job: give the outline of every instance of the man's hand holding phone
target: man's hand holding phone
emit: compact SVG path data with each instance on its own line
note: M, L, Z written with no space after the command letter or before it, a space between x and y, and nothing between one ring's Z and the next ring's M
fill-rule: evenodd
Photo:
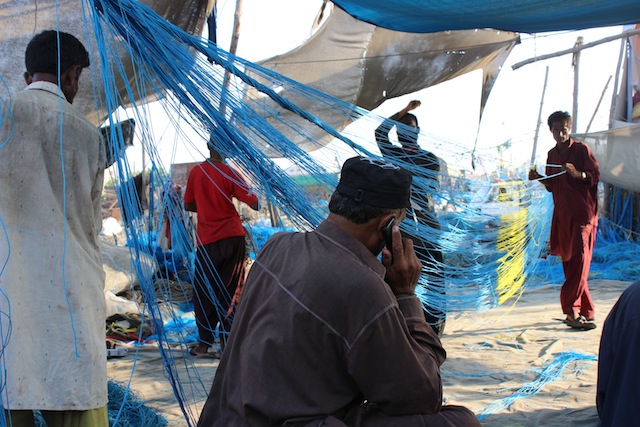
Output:
M413 242L411 239L403 238L398 227L392 218L393 223L389 226L390 232L390 239L387 238L386 227L382 230L383 236L387 245L382 252L382 262L386 269L385 281L388 283L393 293L397 295L402 294L413 294L420 275L422 265L416 255L413 246Z

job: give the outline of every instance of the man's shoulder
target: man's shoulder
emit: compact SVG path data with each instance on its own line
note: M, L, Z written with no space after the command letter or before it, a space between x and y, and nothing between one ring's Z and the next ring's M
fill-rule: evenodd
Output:
M638 304L640 301L640 281L636 281L625 289L620 298L620 300L628 300L633 302L633 305L636 312L640 311L640 305Z
M304 235L307 233L287 231L283 230L275 233L270 236L266 241L262 249L267 253L275 246L283 245L288 248Z
M571 144L569 148L575 151L590 151L589 147L585 142L571 138Z
M12 93L10 100L10 109L15 120L32 122L36 117L40 116L42 120L49 121L49 118L58 120L60 115L64 114L65 125L71 125L73 129L86 133L100 139L100 132L97 126L86 118L78 109L64 99L49 91L30 89L25 89Z
M221 162L213 162L208 159L198 164L194 169L198 169L202 172L216 173L220 174L224 176L229 176L230 174L237 175L237 172L230 166L225 163Z
M440 160L441 159L432 152L421 148L418 152L420 156L434 163L440 164Z
M97 126L90 122L79 109L67 101L64 97L54 93L51 89L47 90L41 90L37 88L27 88L20 91L14 92L11 97L11 105L14 110L19 106L28 106L32 108L40 108L57 113L61 111L68 115L76 117L97 129Z
M189 176L208 175L210 174L213 169L212 166L208 160L206 160L202 162L197 164L193 167L191 168L189 172Z
M35 108L39 105L46 104L44 100L32 91L28 90L20 90L22 91L13 92L8 100L9 102L2 104L8 105L14 114L18 114L26 109Z
M580 156L590 156L592 155L592 151L588 144L584 142L575 140L572 140L572 144L570 148L574 153L579 153Z

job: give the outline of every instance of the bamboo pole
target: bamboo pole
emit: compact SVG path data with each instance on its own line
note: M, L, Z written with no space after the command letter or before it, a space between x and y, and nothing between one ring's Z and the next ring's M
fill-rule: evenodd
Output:
M548 80L549 66L546 67L543 89L541 98L540 102L539 113L537 121L536 129L534 137L534 142L531 157L530 166L532 169L535 164L535 159L539 134L540 126L545 94Z
M628 38L622 40L620 50L614 83L614 86L610 110L609 125L609 130L614 127L615 118L616 100L618 96L618 92L621 70L623 66ZM611 209L612 209L611 202L611 195L614 190L614 186L604 182L604 193L603 216L612 220Z
M234 22L232 36L230 44L229 53L235 56L237 51L237 47L239 42L241 23L242 10L243 0L236 0L236 6L234 16ZM227 106L225 102L225 96L228 90L230 82L230 71L225 71L223 82L221 101L221 106L220 111L224 118L226 115Z
M591 118L585 131L585 133L588 133L595 117L600 107L600 106L610 82L611 82L613 76L611 75L610 75L606 83L598 102L593 114Z
M236 54L239 41L240 32L241 24L241 18L242 14L243 0L236 0L236 7L234 15L234 23L232 37L230 45L230 49L229 52L234 55Z
M634 79L634 60L635 54L633 50L633 44L627 38L626 65L627 72L626 75L626 110L627 112L626 121L631 122L633 121L633 93Z
M574 52L573 57L572 64L574 71L574 87L573 92L572 129L572 133L576 133L578 118L578 100L579 78L580 47L582 46L584 40L582 36L579 36L576 41L574 48Z
M609 125L609 129L612 129L614 126L615 117L616 101L620 78L620 73L623 65L624 55L628 41L628 39L624 39L626 40L622 40L618 62L616 72L614 83L614 86L610 110Z
M521 67L535 62L552 58L560 56L567 54L572 54L577 51L575 45L573 48L560 51L550 54L543 55L531 58L517 63L512 65L512 69L515 70ZM627 38L640 33L640 29L635 29L633 30L629 30L617 35L607 37L600 40L582 45L579 49L580 51L589 48L605 43L619 39L623 38Z

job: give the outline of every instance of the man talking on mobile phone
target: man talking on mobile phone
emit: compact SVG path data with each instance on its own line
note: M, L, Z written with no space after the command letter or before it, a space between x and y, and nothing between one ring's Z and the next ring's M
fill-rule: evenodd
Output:
M354 157L344 163L339 183L329 202L329 216L312 232L275 234L265 245L251 268L233 325L230 338L217 371L211 391L197 426L401 426L480 426L474 414L463 406L442 406L442 384L439 368L447 356L437 335L425 320L420 302L414 292L422 268L410 239L402 237L398 227L410 205L411 173L378 158ZM391 248L385 247L384 228L395 218L396 224L391 227Z

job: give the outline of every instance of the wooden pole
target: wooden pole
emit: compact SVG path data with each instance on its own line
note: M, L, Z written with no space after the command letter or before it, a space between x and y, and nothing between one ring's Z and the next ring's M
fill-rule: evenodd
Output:
M615 120L616 99L618 96L618 88L620 77L620 73L623 65L624 55L628 39L623 39L621 45L620 52L614 81L614 85L611 105L610 110L609 125L609 129L613 129Z
M584 133L588 133L595 117L598 111L605 94L609 84L612 80L612 76L610 75L600 97L596 107L592 116Z
M236 54L239 40L241 24L242 8L243 4L243 0L236 0L236 7L234 15L234 24L231 42L230 44L230 48L229 52L234 55Z
M626 120L628 122L633 122L633 107L634 65L634 60L635 54L633 50L633 44L627 38L627 47L625 60L627 73L626 74L626 92L625 96L626 100L626 109L627 113Z
M278 213L277 207L273 205L274 204L268 201L267 202L268 210L270 218L271 226L275 228L282 228L283 226L282 222Z
M610 110L609 125L609 129L613 129L615 121L615 113L618 95L620 76L624 61L626 48L629 39L623 39L621 43L619 58L616 71L611 105ZM611 213L612 209L611 202L611 195L614 190L614 186L604 182L604 191L603 216L606 218L612 219Z
M232 36L230 44L229 53L235 55L237 51L237 48L239 41L241 22L243 0L236 0L236 7L234 15L234 22ZM221 102L222 104L220 110L223 117L226 116L226 111L227 107L225 101L225 95L228 90L230 82L230 75L229 71L226 71L224 77L222 91Z
M543 89L541 98L540 103L539 112L534 139L533 147L531 156L530 165L531 169L535 164L535 159L540 128L542 112L544 103L544 99L548 80L549 68L548 65L546 68Z
M583 44L584 39L579 35L574 46L574 51L572 65L574 69L574 87L573 92L572 129L572 133L576 133L578 118L578 99L579 77L580 48Z
M573 48L549 54L534 57L517 63L512 66L513 71L521 67L535 62L552 58L560 56L567 54L572 54L576 52L576 47L574 46ZM618 39L627 38L640 33L640 29L636 29L630 30L617 35L607 37L600 40L582 45L579 49L580 51L585 49L616 40Z

